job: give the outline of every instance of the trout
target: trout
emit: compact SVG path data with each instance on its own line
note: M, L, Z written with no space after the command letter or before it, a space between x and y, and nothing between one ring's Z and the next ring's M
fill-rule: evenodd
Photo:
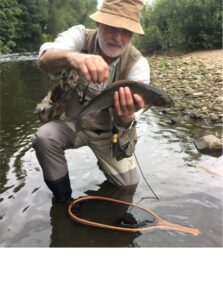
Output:
M143 99L145 103L144 112L148 109L153 105L155 106L170 107L173 105L173 101L171 97L166 94L165 92L154 86L129 80L120 80L116 81L110 85L98 95L91 100L76 116L71 119L77 124L76 128L79 128L80 121L84 118L90 113L100 111L108 108L113 105L114 97L114 93L121 87L129 87L132 94L136 94L140 95Z

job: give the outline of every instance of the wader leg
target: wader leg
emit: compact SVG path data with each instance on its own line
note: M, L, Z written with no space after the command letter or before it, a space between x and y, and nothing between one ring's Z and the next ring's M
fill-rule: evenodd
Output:
M140 178L136 166L135 160L133 156L126 158L121 159L123 160L116 160L111 154L111 133L104 133L98 134L94 132L90 131L84 131L88 137L88 144L96 156L98 160L98 165L105 175L108 180L113 184L124 187L135 186L139 183Z
M44 179L48 187L53 193L56 200L61 201L65 201L70 198L72 192L69 179L68 172L67 162L65 156L65 150L69 148L74 148L74 143L75 137L74 133L64 122L60 121L53 121L43 125L32 138L33 148L35 149L37 158L41 167L43 171Z
M45 182L50 190L52 191L55 198L55 200L59 201L60 202L64 202L70 199L71 197L72 191L71 189L69 175L67 174L66 176L60 179L55 181L51 181L45 180Z

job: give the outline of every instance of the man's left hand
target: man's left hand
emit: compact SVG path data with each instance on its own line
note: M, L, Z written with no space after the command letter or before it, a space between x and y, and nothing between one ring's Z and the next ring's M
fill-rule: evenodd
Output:
M119 90L114 93L114 104L115 120L116 124L121 126L126 127L134 120L134 113L141 109L145 106L143 99L140 95L136 94L132 94L129 88L127 87L120 87Z

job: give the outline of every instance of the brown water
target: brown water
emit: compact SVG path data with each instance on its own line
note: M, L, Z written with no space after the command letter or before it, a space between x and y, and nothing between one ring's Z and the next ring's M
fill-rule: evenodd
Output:
M66 152L74 197L93 194L113 197L139 204L153 211L165 220L187 226L196 227L202 232L196 237L177 232L155 230L147 233L134 233L116 232L90 227L75 223L67 216L67 209L66 205L52 203L51 194L43 182L42 174L29 139L40 125L33 111L40 98L44 96L48 88L52 84L46 75L40 72L36 66L35 56L29 55L19 56L0 56L1 78L1 184L0 207L0 247L7 247L179 247L222 247L222 157L215 157L198 153L193 144L193 139L211 133L220 132L220 126L214 126L204 121L192 120L179 126L169 123L170 115L165 115L159 110L150 111L143 116L138 124L139 141L136 150L136 155L147 181L160 199L142 198L154 196L143 179L135 191L127 190L118 190L106 182L104 176L98 168L95 157L87 147L76 150L70 150ZM94 211L97 212L97 204Z

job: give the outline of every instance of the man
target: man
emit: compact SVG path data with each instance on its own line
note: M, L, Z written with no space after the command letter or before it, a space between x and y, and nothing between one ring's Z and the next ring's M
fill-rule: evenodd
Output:
M88 144L98 159L98 165L110 182L118 186L130 186L137 185L139 178L133 156L134 148L136 142L135 127L135 112L144 107L144 100L138 95L132 95L128 87L122 87L114 93L114 108L90 114L81 122L81 131L76 132L74 124L65 118L73 116L82 109L85 104L112 82L119 79L127 79L149 83L149 67L147 61L130 43L133 33L143 34L143 30L140 24L140 13L143 7L142 0L105 0L100 10L89 17L97 22L97 30L89 30L81 25L75 26L60 34L53 43L44 43L40 49L39 58L39 67L54 77L60 76L67 70L76 70L78 74L76 93L72 98L65 109L65 116L59 120L52 120L41 127L33 138L33 146L43 171L45 182L58 201L65 201L70 198L72 193L64 151L71 148L77 148ZM112 138L114 131L118 136L118 143L114 144ZM85 101L80 101L86 92Z

